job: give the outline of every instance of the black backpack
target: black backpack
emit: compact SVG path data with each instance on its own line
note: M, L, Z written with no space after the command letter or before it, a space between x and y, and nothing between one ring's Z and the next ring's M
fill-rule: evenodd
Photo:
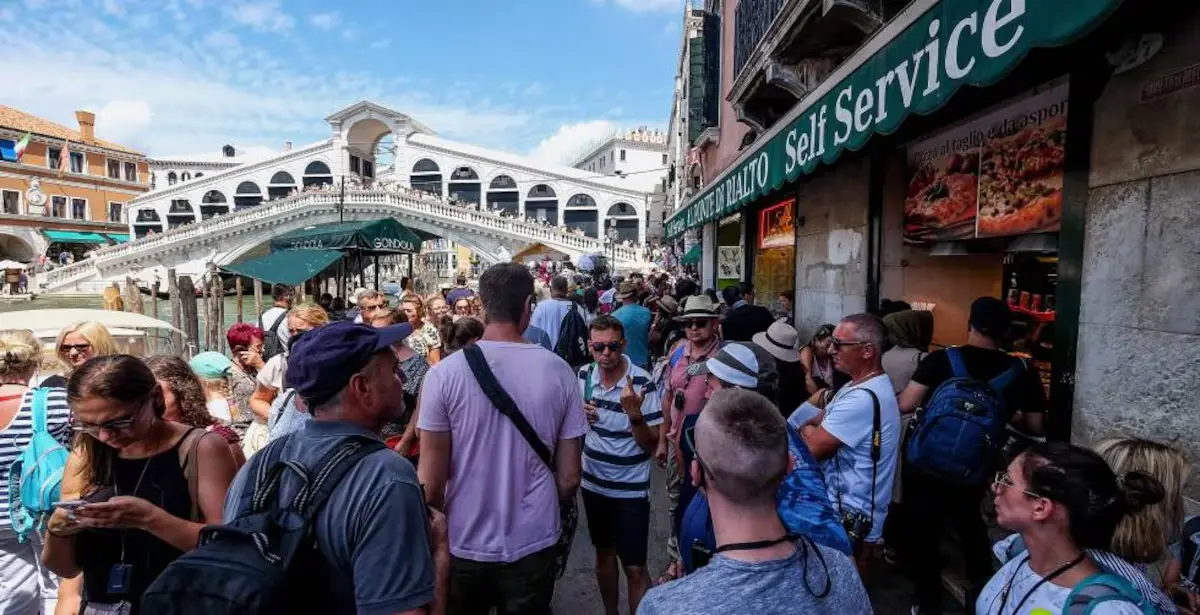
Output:
M285 310L264 333L264 341L262 355L263 360L266 361L275 356L284 353L284 344L278 333L278 326L287 318L288 312Z
M588 348L589 333L587 325L574 302L566 301L570 307L560 326L559 335L555 349L555 353L561 357L573 368L578 368L591 362L592 358Z
M247 482L238 503L238 516L221 526L206 526L201 532L198 547L175 560L158 576L140 598L140 610L144 613L171 613L175 615L256 615L272 613L331 613L340 611L330 590L328 566L316 543L314 524L317 513L348 470L364 457L386 447L382 442L361 436L348 436L312 469L278 457L288 436L274 442L250 459ZM300 477L302 485L288 506L278 502L281 480L289 469Z

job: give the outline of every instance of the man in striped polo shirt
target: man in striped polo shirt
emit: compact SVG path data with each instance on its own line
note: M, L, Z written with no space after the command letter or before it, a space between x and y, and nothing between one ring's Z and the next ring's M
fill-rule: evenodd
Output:
M629 612L634 613L651 583L646 565L650 510L648 494L651 456L657 445L658 425L662 420L661 405L649 373L636 365L624 354L626 343L622 323L610 315L597 316L590 326L589 346L594 362L579 371L589 429L584 444L582 484L583 500L590 535L597 554L596 574L606 614L618 614L619 579L618 558L625 571L628 584Z

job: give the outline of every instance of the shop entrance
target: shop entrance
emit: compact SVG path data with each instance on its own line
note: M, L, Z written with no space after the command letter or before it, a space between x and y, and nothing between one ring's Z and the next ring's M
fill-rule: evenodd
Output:
M777 316L792 316L781 302L780 295L786 293L790 296L794 295L796 267L795 254L795 232L796 198L789 198L781 202L762 208L757 215L757 231L755 241L753 280L756 304L766 307Z

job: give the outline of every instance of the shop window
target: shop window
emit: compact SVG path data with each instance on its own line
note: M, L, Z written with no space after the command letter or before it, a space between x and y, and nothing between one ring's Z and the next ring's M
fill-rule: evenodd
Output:
M87 200L79 198L71 198L71 218L75 220L87 220Z
M2 199L2 210L4 214L16 215L20 213L20 192L16 191L4 190L0 195Z
M60 196L51 196L51 216L57 218L65 218L67 214L67 201L66 197Z
M795 284L795 199L792 198L760 210L758 217L758 231L755 245L753 277L756 297L762 298L762 303L778 315L787 313L779 302L780 294L793 289Z
M69 152L70 162L70 173L82 174L85 173L85 158L82 152Z
M131 182L137 182L137 167L136 163L130 162L124 162L124 172L125 180Z

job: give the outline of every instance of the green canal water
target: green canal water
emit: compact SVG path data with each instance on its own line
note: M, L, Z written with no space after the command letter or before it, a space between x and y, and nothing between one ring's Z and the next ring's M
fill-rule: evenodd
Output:
M69 295L41 295L31 301L23 302L7 302L0 300L0 329L4 328L4 314L11 312L44 309L103 309L101 296ZM225 297L225 320L222 332L237 322L237 304L236 297ZM201 300L198 306L200 341L199 351L208 350L203 344L206 317ZM253 295L243 298L244 319L255 323ZM170 303L165 300L158 300L158 318L166 322L171 323ZM143 305L147 315L151 314L151 299L147 296L143 296Z

